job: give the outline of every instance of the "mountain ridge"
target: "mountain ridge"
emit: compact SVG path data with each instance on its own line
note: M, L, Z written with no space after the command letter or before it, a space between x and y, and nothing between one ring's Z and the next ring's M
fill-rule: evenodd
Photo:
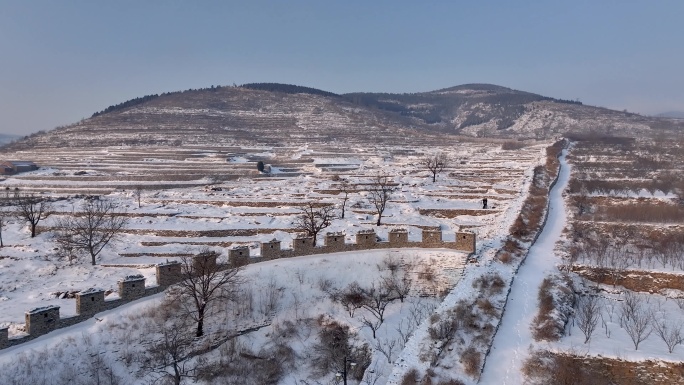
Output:
M570 133L632 136L683 129L684 123L675 121L585 105L578 102L558 99L486 83L465 84L426 92L412 93L349 93L340 95L314 88L276 83L250 83L242 86L222 86L149 95L120 103L72 125L24 138L10 145L11 149L59 146L156 145L257 144L280 145L288 143L341 141L386 144L407 143L407 137L414 141L430 141L451 140L455 135L504 139L553 139Z

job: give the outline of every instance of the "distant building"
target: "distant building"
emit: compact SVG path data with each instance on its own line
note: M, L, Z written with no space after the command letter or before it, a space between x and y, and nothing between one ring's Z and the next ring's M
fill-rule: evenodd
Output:
M5 175L10 175L25 172L37 170L39 168L34 162L30 161L2 161L0 164L0 174Z

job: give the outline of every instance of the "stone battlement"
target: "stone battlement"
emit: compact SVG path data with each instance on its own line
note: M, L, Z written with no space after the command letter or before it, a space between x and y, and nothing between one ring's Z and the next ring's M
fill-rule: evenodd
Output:
M293 249L281 249L281 241L276 239L261 243L261 256L252 260L248 246L239 246L228 250L230 264L246 265L253 262L315 254L389 248L446 248L473 254L476 249L476 235L471 232L456 232L454 242L443 241L441 229L423 229L421 241L408 241L408 229L396 228L388 231L388 241L379 241L374 229L362 230L355 234L356 243L345 243L345 232L326 233L324 246L313 246L313 237L299 235L293 238ZM20 344L59 328L70 326L83 321L102 311L109 310L143 297L161 292L167 287L182 280L183 265L175 260L156 265L157 280L158 287L145 287L145 277L141 275L130 275L118 282L120 299L105 300L105 290L95 288L76 293L76 310L77 316L60 319L60 306L48 306L34 309L26 313L25 318L27 336L9 338L7 326L0 326L0 349ZM216 253L193 257L192 268L205 264L217 266Z

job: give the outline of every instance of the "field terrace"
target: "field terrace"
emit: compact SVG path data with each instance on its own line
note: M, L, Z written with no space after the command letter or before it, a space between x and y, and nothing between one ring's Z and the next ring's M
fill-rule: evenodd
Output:
M578 315L589 297L598 298L600 315L598 326L586 344L585 335L579 328L580 321L568 322L558 343L550 345L550 354L543 349L534 354L525 370L532 375L533 383L561 383L571 376L576 384L628 383L633 384L681 384L684 346L677 344L671 352L656 331L656 323L668 322L681 325L684 317L684 228L680 225L684 219L681 195L683 186L681 172L684 162L681 139L623 138L587 138L575 142L568 157L572 165L572 174L566 198L568 217L565 240L557 246L566 255L561 270L570 271L568 283L547 293L554 300L546 305L557 317L567 303L559 302L558 291L569 289L581 294L575 298ZM651 314L650 322L637 349L633 341L633 322L624 317L629 304L636 303L635 314ZM547 334L542 339L556 339Z
M301 205L312 200L318 204L340 206L342 196L338 190L341 179L347 180L358 189L349 195L345 219L336 219L326 231L345 232L349 244L358 230L374 229L381 240L387 240L388 229L399 227L408 228L411 242L421 239L421 229L440 227L445 241L453 241L455 231L467 229L476 233L478 248L506 235L511 222L517 213L511 204L522 200L533 169L544 159L544 143L513 151L503 151L498 144L468 143L460 147L438 149L456 160L433 183L431 176L420 164L422 157L437 150L429 148L368 147L331 150L324 146L241 148L236 147L198 148L136 148L118 147L84 150L20 152L7 157L32 160L41 166L40 170L8 177L0 186L55 198L52 215L39 225L39 236L29 239L25 224L13 221L4 232L5 247L0 250L0 264L17 274L3 274L0 280L0 322L10 323L10 334L21 332L23 313L33 307L51 305L73 306L72 302L64 302L74 293L94 286L103 288L116 295L116 281L129 274L142 274L154 283L154 264L198 252L202 247L209 247L227 254L226 247L249 245L252 257L258 257L258 244L276 238L288 249L297 230L292 225ZM99 195L114 200L131 222L118 241L98 256L98 266L91 268L86 259L71 263L61 257L51 237L53 226L60 217L77 213L87 195ZM389 175L397 185L379 228L375 226L375 215L364 190L378 173ZM260 160L272 166L271 175L257 172L256 163ZM144 188L140 208L132 192L135 185ZM489 209L483 211L481 199L488 198Z

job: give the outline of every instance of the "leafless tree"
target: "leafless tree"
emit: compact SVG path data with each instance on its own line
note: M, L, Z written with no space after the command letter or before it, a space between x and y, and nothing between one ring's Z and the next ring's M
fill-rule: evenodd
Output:
M346 205L349 199L349 195L355 191L355 188L347 180L343 180L340 184L338 188L342 197L341 213L340 218L343 219L345 218Z
M403 347L400 339L387 339L383 340L378 338L375 344L375 349L385 356L389 365L393 362L396 351L402 351Z
M578 326L585 336L585 344L589 342L593 333L596 328L601 312L601 307L600 302L597 296L590 295L582 297L578 302L578 305L576 317Z
M186 312L196 323L196 336L201 337L204 333L204 322L207 311L212 304L219 299L232 299L243 280L239 274L243 267L217 263L218 253L205 247L195 257L187 256L181 258L181 280L177 286L182 297Z
M397 274L392 274L388 277L383 277L383 284L387 289L390 292L403 303L412 288L412 282L407 271L405 271L401 277Z
M295 219L294 227L312 237L313 237L313 246L316 246L317 236L319 232L331 225L332 221L336 216L334 206L325 206L317 207L313 202L309 202L301 209L302 213Z
M591 210L591 203L589 197L589 193L585 186L582 186L579 192L574 198L574 202L578 211L578 217L582 217L585 213L589 213Z
M138 204L138 208L142 207L141 206L141 197L142 199L143 190L142 186L138 185L133 188L133 195L136 199Z
M394 301L396 297L392 296L392 292L386 286L382 285L377 287L373 283L370 288L363 289L364 301L362 307L370 313L375 319L363 317L362 321L364 325L369 327L373 333L373 338L376 338L376 332L384 321L384 316L386 309L390 303Z
M626 245L624 244L618 244L620 245L615 245L607 249L606 256L607 264L611 267L610 274L612 276L613 286L615 287L620 279L622 278L626 270L632 264L632 257Z
M189 360L193 352L193 334L188 332L189 323L187 317L178 317L179 307L178 303L170 299L166 299L158 309L152 322L150 333L154 338L143 343L147 346L145 360L142 366L144 370L156 376L158 380L168 381L176 385L180 385L183 378L193 378L198 364Z
M665 314L662 318L653 320L653 331L664 341L668 348L669 353L672 353L675 347L680 344L684 343L684 336L682 333L682 323L679 321L672 321Z
M432 175L433 183L436 181L436 175L445 169L449 165L450 161L447 155L443 153L439 153L427 156L422 160L422 164L429 170Z
M347 325L343 325L335 321L330 321L323 324L318 333L318 342L312 346L313 356L311 362L315 375L322 376L327 374L343 372L345 365L349 375L353 378L360 380L363 376L365 369L370 363L370 356L366 346L359 348L354 348L352 342L354 336ZM357 364L352 367L347 363L353 362Z
M377 175L374 179L368 190L369 194L369 199L375 208L378 217L376 225L380 227L382 215L386 208L386 206L395 188L394 184L391 181L390 177L386 175Z
M86 201L79 212L63 218L57 221L55 239L62 248L76 251L90 256L92 265L96 265L96 256L128 225L128 218L118 211L114 202L107 199L96 199Z
M355 311L363 306L365 300L364 291L356 281L348 285L344 290L339 293L336 293L336 296L347 312L349 313L350 317L354 317Z
M622 315L622 321L623 327L629 336L635 346L635 350L638 350L639 344L649 337L653 330L652 325L652 310L644 304L641 298L629 292L622 304L623 308Z
M51 203L47 200L34 194L17 194L14 200L14 202L17 208L17 215L29 224L31 231L31 238L35 237L36 233L36 228L39 222L49 217L51 208Z
M0 207L0 248L4 247L3 236L3 232L8 222L12 217L13 216L11 212L9 211L4 210Z

